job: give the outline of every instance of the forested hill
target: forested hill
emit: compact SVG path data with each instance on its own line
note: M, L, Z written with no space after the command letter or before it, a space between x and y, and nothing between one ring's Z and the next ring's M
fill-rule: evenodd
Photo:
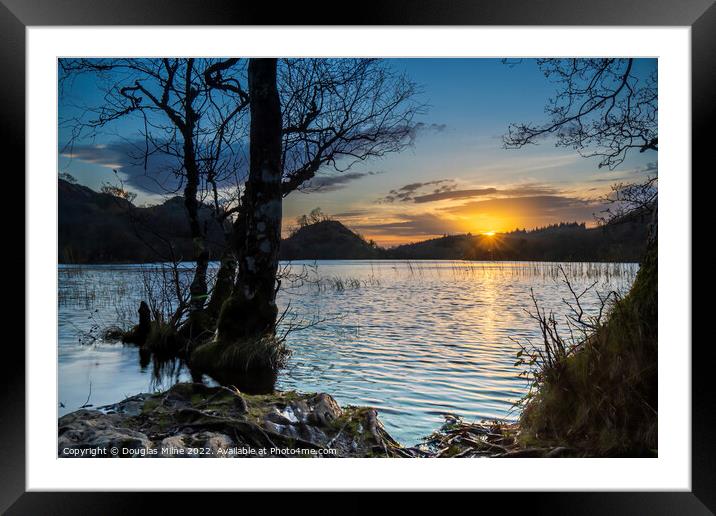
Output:
M60 179L58 186L58 257L59 263L123 263L161 261L170 258L169 243L173 247L177 259L192 260L193 247L182 197L174 197L159 205L147 207L136 207L129 201L108 193L100 193L83 186ZM209 229L209 243L213 257L218 257L223 243L223 233L218 224L211 219L209 209L205 207L199 213Z
M388 257L396 259L448 259L493 260L566 261L623 261L628 262L639 261L644 253L648 226L648 216L634 216L627 220L601 227L587 228L582 224L560 224L530 231L524 230L492 235L461 235L449 236L396 247L388 251Z
M491 236L483 235L463 235L447 236L384 250L335 220L322 220L302 226L281 242L281 260L355 259L411 259L533 260L546 261L638 261L643 253L647 230L647 217L637 216L613 225L597 228L587 228L580 224L561 224L530 231L518 231ZM131 202L108 193L98 193L86 187L59 179L59 198L58 259L60 263L124 263L158 261L166 258L170 242L177 258L192 260L192 246L185 209L181 197L175 197L159 205L148 207L135 207ZM211 259L219 258L224 240L221 227L211 219L209 209L205 207L200 211L208 227Z
M336 220L323 220L302 227L297 230L289 237L282 241L280 250L281 258L285 260L351 259L380 259L386 257L386 251L376 246L374 242L369 242Z

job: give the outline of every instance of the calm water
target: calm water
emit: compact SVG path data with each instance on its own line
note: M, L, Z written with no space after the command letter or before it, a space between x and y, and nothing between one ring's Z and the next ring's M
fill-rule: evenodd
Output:
M388 431L404 444L413 444L442 424L442 413L456 414L470 420L518 417L511 405L526 392L527 385L514 364L519 346L510 338L539 340L539 327L523 310L530 307L530 287L541 305L561 316L568 311L562 300L570 292L560 280L556 263L429 261L326 261L322 262L294 262L289 269L302 278L298 281L286 279L278 300L283 308L289 307L285 323L309 327L289 334L287 341L292 353L287 369L279 375L277 389L330 393L342 404L369 405L377 408ZM112 403L136 393L164 389L176 381L191 380L187 370L168 371L157 381L150 366L141 367L136 348L87 338L98 335L97 329L112 324L128 325L133 320L148 277L147 266L59 266L59 414L71 412L87 402L95 406ZM596 281L598 292L627 291L636 274L637 264L584 264L562 264L575 286L583 288ZM584 306L596 308L596 294L585 296Z

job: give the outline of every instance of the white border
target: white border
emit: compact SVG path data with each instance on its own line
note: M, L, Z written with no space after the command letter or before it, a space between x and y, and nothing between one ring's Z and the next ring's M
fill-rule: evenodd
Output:
M27 256L27 490L161 490L306 489L384 489L577 490L690 490L691 354L690 317L690 165L690 28L337 28L56 28L34 27L27 30ZM56 57L61 56L164 56L191 55L284 56L452 56L457 57L558 56L659 56L660 134L660 225L660 313L670 315L659 319L659 459L611 459L413 460L357 459L326 460L250 459L190 461L171 459L136 460L86 459L56 459L56 348L56 208L57 130Z

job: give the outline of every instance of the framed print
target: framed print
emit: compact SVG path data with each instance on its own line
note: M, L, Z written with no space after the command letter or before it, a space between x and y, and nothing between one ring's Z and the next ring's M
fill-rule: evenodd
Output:
M8 345L3 421L3 508L10 514L58 512L125 512L141 502L139 491L171 492L173 503L185 504L180 492L375 490L517 492L526 508L553 512L707 514L714 510L714 452L708 419L713 402L707 348L692 346L692 169L705 168L707 123L713 110L716 7L708 0L673 3L611 2L501 5L496 2L366 4L350 21L310 16L305 10L218 2L24 2L3 0L3 144L16 161L12 196L24 198L24 226L8 220L15 267L24 248L25 348Z

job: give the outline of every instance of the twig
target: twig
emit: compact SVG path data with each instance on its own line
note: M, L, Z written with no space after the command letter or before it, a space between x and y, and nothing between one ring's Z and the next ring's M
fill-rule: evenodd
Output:
M81 408L85 408L91 406L92 406L89 402L91 396L92 390L92 383L90 380L89 387L89 393L87 398L84 404L79 407Z

